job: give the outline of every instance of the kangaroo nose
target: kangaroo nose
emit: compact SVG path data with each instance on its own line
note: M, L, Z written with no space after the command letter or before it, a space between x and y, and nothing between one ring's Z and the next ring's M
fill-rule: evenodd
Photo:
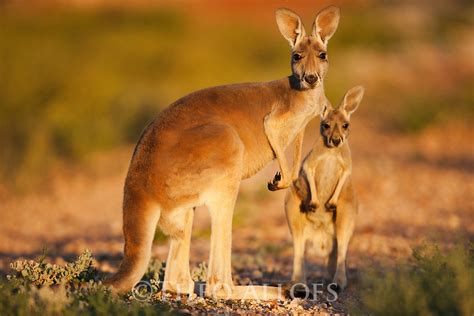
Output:
M314 84L317 80L318 79L316 75L310 74L311 75L306 75L305 77L305 81L310 84Z
M341 139L339 138L333 138L332 141L335 146L337 146L341 143Z

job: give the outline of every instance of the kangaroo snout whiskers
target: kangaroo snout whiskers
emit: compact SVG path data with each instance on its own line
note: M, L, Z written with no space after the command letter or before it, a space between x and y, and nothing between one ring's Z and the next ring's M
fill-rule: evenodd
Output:
M293 238L294 255L292 281L297 282L305 282L304 257L307 241L312 241L312 246L320 256L326 259L328 271L334 282L342 289L347 285L346 270L345 262L348 245L354 229L357 210L357 201L353 190L351 176L352 164L350 150L347 141L351 114L356 110L363 96L363 88L358 86L349 90L345 95L339 107L335 109L327 102L321 113L320 136L312 150L304 160L299 176L288 191L285 200L285 209L290 230Z

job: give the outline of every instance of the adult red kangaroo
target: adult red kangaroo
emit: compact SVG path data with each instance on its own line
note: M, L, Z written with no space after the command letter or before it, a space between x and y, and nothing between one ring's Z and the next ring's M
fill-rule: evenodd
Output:
M272 190L286 189L298 176L304 128L311 119L320 114L326 100L323 89L323 81L328 69L327 47L328 41L337 29L340 14L338 8L330 6L318 13L313 24L311 34L307 36L299 15L287 9L276 10L276 19L280 32L290 42L292 74L282 79L263 83L246 83L213 87L192 93L174 102L144 129L134 151L125 182L123 208L124 258L117 273L106 282L117 292L129 291L141 279L149 262L154 234L157 225L171 238L164 282L164 290L191 294L194 290L194 283L191 277L189 267L190 240L195 206L206 205L211 215L211 229L210 254L206 290L206 296L241 298L248 288L233 285L231 272L232 216L241 180L252 176L275 158L278 160L281 171L267 186ZM293 167L290 171L283 151L294 141L296 147ZM265 293L269 299L276 294L256 286L253 291Z

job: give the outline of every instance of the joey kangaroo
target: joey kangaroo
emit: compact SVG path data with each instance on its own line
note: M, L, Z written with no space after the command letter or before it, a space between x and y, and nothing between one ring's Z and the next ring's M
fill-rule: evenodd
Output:
M287 188L298 175L303 130L307 123L321 111L321 100L325 100L323 81L328 69L327 48L328 41L337 29L340 13L337 7L328 7L317 14L310 35L306 35L302 22L298 15L287 9L279 9L276 13L277 24L282 34L290 43L292 51L292 75L279 80L263 83L250 83L220 86L197 91L178 100L165 109L143 132L133 154L125 182L123 206L124 258L117 273L106 282L117 292L129 291L142 277L149 261L154 233L157 225L171 237L164 282L164 290L183 293L194 293L194 285L189 268L190 240L195 206L206 205L211 215L211 239L206 295L216 297L242 298L247 288L233 285L231 272L232 216L241 180L252 176L276 157L281 169L281 178L272 180L269 186L273 190ZM294 141L297 149L294 168L290 171L284 153L285 148ZM267 298L276 297L277 293L267 293ZM259 295L265 289L255 288Z
M305 158L298 178L288 191L285 200L286 214L293 240L294 254L292 281L305 283L304 258L306 241L310 241L316 253L326 259L329 273L335 283L342 289L347 285L345 262L348 245L354 229L357 210L357 203L351 180L351 172L352 166L350 150L347 140L349 132L350 116L357 108L363 96L364 90L361 86L356 86L346 93L339 107L335 110L328 102L321 114L320 135L312 150Z

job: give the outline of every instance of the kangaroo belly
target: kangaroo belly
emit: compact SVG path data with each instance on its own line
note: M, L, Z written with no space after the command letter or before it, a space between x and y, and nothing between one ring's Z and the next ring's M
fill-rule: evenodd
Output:
M242 179L248 178L252 176L262 169L270 162L274 159L274 154L272 149L269 144L266 135L261 131L257 131L251 136L247 134L246 132L244 136L241 136L245 148L244 153L244 158L242 172Z
M306 236L309 243L309 250L316 255L324 258L328 256L332 250L335 237L335 228L333 218L333 213L318 211L314 213L308 213L307 215Z

